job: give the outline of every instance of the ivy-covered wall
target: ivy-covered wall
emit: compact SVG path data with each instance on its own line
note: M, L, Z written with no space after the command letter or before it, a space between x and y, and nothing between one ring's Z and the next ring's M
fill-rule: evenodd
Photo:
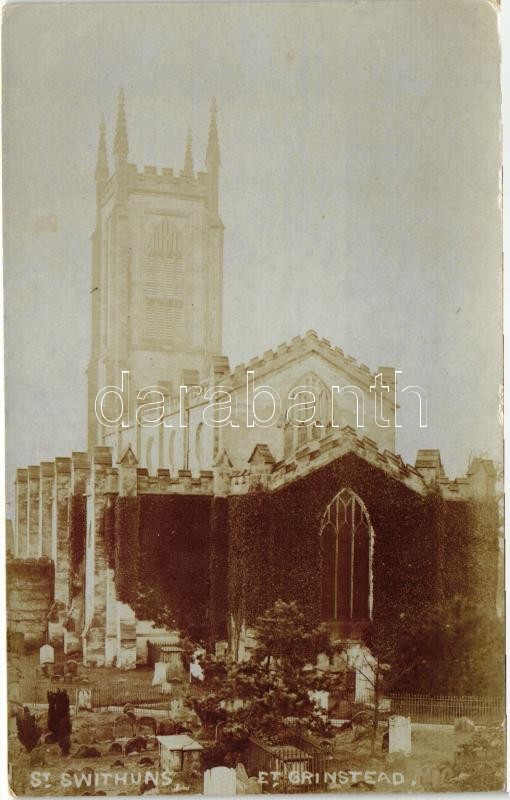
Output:
M105 511L103 526L109 565L114 566L116 591L119 599L131 605L139 619L149 619L168 626L176 625L196 638L207 638L210 624L209 611L209 560L211 512L214 498L207 496L169 495L141 495L137 497L117 497L111 507Z
M71 495L69 502L68 520L69 528L69 595L72 599L79 589L80 581L80 572L83 571L83 561L85 553L86 527L86 497L82 493L77 495Z
M118 497L105 513L104 530L109 563L114 569L118 598L132 605L138 617L180 627L193 637L210 642L227 636L231 619L238 628L244 621L249 625L278 598L297 601L314 624L320 620L321 598L321 560L320 535L321 519L327 505L343 487L351 489L364 501L374 530L373 577L373 628L402 625L401 613L420 615L428 608L438 608L446 598L459 593L494 608L497 579L497 512L495 504L444 500L435 492L422 497L385 472L370 465L351 453L273 492L262 490L229 498L189 495L141 495L137 497Z
M211 506L210 531L209 570L209 584L210 590L208 606L209 632L210 640L225 639L229 636L227 623L229 607L228 578L229 554L228 503L226 497L214 497Z
M325 507L343 487L350 488L364 501L374 529L373 582L374 605L373 610L374 625L398 622L401 611L419 614L454 593L462 593L494 606L497 580L497 513L495 504L444 500L434 492L423 497L408 489L399 481L363 461L354 454L350 454L271 493L263 492L229 498L229 602L232 615L253 623L259 613L271 605L278 597L299 602L314 623L320 619L321 576L320 527Z

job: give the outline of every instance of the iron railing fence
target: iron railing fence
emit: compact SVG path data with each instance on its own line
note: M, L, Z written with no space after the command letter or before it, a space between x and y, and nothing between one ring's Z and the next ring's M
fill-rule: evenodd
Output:
M452 695L436 696L422 694L392 693L380 698L379 709L383 718L389 715L398 715L410 717L412 722L437 725L446 724L454 724L457 719L468 718L478 725L484 726L500 723L505 717L505 698L501 696L456 696ZM368 694L354 700L350 698L341 699L331 711L329 718L334 724L350 719L357 711L364 707L373 709L374 705L373 697Z
M388 697L391 713L411 717L412 721L439 724L453 724L456 719L467 717L478 725L490 725L500 723L505 717L505 697L453 696L433 696L395 693Z
M283 793L324 792L327 769L327 757L325 753L305 740L301 740L302 746L298 747L292 744L272 745L263 742L251 736L242 758L248 773L257 777L264 793Z
M128 703L141 708L168 709L174 696L162 694L159 686L152 686L146 683L130 682L128 678L125 682L112 683L104 686L74 682L70 683L65 681L57 683L41 680L35 683L23 681L17 693L22 704L47 704L47 691L67 690L72 705L77 704L79 692L90 693L90 704L92 709L101 709L111 707L123 707ZM186 690L193 696L200 694L201 688L190 684L186 684Z
M437 725L454 724L456 719L467 717L477 725L486 726L500 723L505 717L505 698L501 696L433 696L421 694L393 693L384 696L380 702L381 718L394 714L410 717L412 722ZM79 681L54 683L44 680L20 682L10 698L22 704L47 704L47 690L66 689L69 695L71 704L75 704L79 690L91 691L91 708L96 709L123 706L127 703L143 708L168 709L173 696L161 694L160 688L146 683L134 682L127 678L125 682L121 681L105 685L83 684ZM351 695L335 703L328 714L329 719L335 726L350 718L362 708L373 708L373 699L368 695L354 700ZM186 690L196 697L203 692L203 686L186 683Z

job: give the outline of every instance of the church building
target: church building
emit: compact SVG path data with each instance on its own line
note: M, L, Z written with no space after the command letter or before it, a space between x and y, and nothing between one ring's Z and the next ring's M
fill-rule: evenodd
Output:
M326 623L333 638L359 643L368 627L399 620L403 607L410 614L458 592L496 608L499 525L493 462L474 458L464 476L451 480L444 473L439 450L419 450L414 466L405 463L395 450L396 372L385 365L373 371L312 330L232 368L222 342L224 226L220 216L220 156L216 103L212 104L204 172L195 170L191 133L187 136L182 170L131 165L123 93L119 96L111 173L104 124L100 128L96 173L96 223L92 238L91 308L91 352L88 367L88 450L17 470L13 558L9 560L9 630L21 632L33 647L48 637L67 652L79 652L85 663L130 668L147 660L148 642L163 642L176 627L220 653L228 649L237 658L249 657L256 617L278 599L297 600L311 621ZM411 387L418 413L423 411L417 387Z

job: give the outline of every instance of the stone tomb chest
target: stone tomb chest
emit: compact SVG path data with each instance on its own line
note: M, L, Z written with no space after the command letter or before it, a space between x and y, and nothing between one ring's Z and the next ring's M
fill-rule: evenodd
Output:
M204 749L201 744L189 736L184 734L178 735L161 735L157 736L160 759L160 766L161 770L167 770L172 772L179 771L185 771L193 767L197 760L198 753Z

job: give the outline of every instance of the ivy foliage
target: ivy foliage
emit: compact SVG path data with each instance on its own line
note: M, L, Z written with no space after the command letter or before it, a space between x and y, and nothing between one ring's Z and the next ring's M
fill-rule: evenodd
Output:
M261 490L225 498L196 495L142 495L138 497L118 497L104 516L104 534L108 562L114 569L118 598L132 605L138 617L186 631L194 641L210 642L230 635L235 642L239 638L243 624L250 626L279 600L297 605L307 624L316 627L321 621L321 524L325 509L343 487L351 490L363 500L374 531L372 596L373 600L371 634L374 641L389 636L404 643L410 620L423 627L416 631L416 640L427 635L429 621L443 620L447 599L455 595L477 606L486 620L494 620L497 581L498 523L496 502L447 501L434 491L422 496L405 485L399 475L393 476L351 453L271 492ZM408 671L406 691L442 691L443 679L431 682L431 675L440 673L436 663L433 669ZM460 656L468 663L479 657L480 639L466 634L459 638ZM454 659L451 643L436 651L446 666ZM482 673L471 667L473 675Z
M79 577L82 566L85 553L87 514L86 496L82 494L70 495L68 510L69 542L69 580L70 596L73 597L76 592L76 588L79 583Z
M118 598L123 602L132 605L137 601L138 584L140 567L139 524L140 514L140 498L131 496L124 497L118 496L115 500L115 519L114 532L115 554L115 586Z
M118 598L132 606L138 618L152 620L157 624L180 628L188 632L196 642L208 636L209 614L209 535L212 498L205 496L167 495L142 495L138 497L117 497L110 510L105 511L103 527L108 560L115 570L115 584Z
M483 682L474 676L483 674L483 654L491 651L480 645L484 632L493 629L497 581L498 545L498 523L496 502L448 501L435 492L421 495L406 487L398 477L393 477L369 464L354 454L349 454L273 492L261 492L228 498L229 571L229 613L235 638L243 621L252 626L260 614L278 599L296 602L312 624L319 624L321 612L321 522L326 507L342 488L348 488L361 498L367 510L374 531L372 637L403 642L411 620L415 625L417 639L444 618L447 599L455 595L478 607L477 622L472 618L477 635L459 637L459 649L439 648L433 657L434 669L422 669L407 673L405 690L440 692L445 679L433 676L446 672L456 658L480 664L480 669L472 667L473 684L483 689ZM489 627L479 619L481 615L492 621Z

